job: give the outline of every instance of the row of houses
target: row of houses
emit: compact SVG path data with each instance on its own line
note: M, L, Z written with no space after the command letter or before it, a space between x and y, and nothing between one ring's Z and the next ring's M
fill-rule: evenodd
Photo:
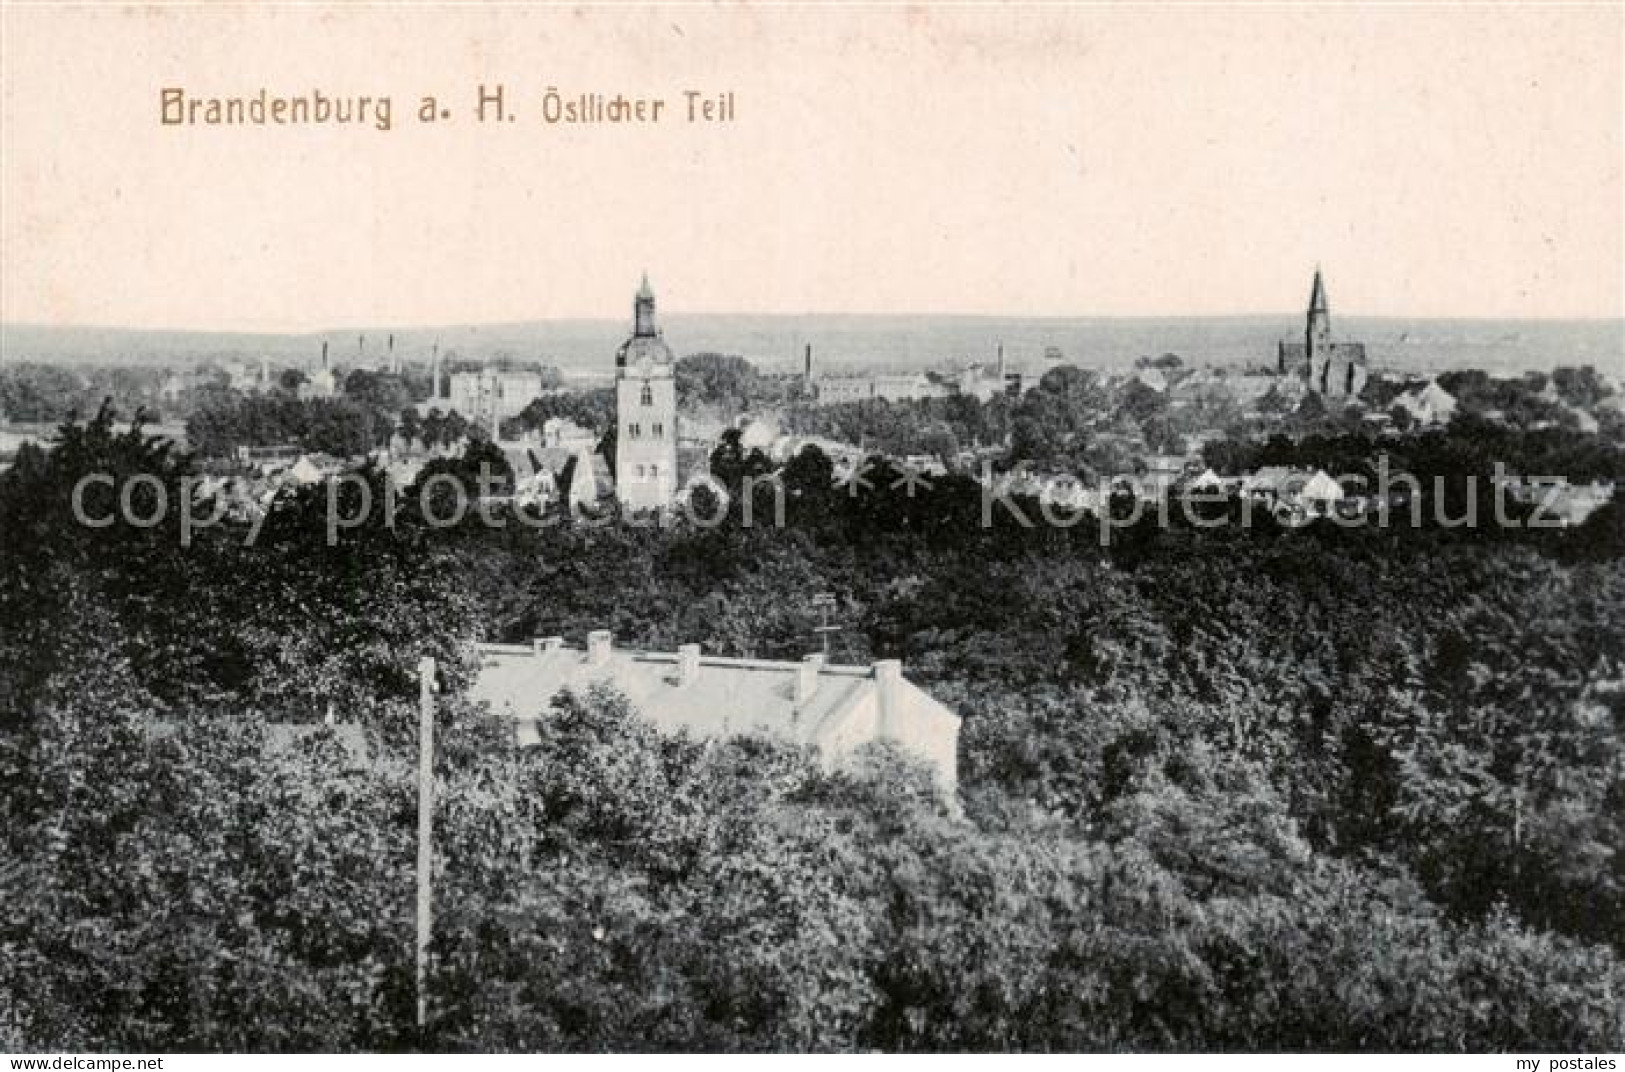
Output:
M1409 487L1401 483L1385 491L1373 488L1361 477L1336 478L1319 468L1268 466L1230 477L1194 464L1172 465L1172 459L1154 458L1146 472L1120 475L1092 484L1069 474L1039 474L1020 470L995 477L997 493L1031 496L1060 510L1102 513L1115 497L1128 496L1147 504L1182 498L1248 502L1263 508L1282 523L1295 526L1326 517L1355 518L1409 501ZM1577 485L1560 477L1517 480L1502 485L1508 499L1538 509L1543 524L1578 525L1615 496L1615 486L1610 480Z
M317 484L340 474L351 465L346 460L323 454L298 452L295 448L248 448L253 452L239 457L248 472L228 475L208 474L201 477L193 493L201 500L214 500L222 506L222 516L239 521L251 520L264 515L284 492Z

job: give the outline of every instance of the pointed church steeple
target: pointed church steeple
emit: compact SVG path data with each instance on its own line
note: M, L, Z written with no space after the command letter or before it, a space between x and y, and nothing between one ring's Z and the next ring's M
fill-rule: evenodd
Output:
M1313 281L1310 302L1306 320L1306 350L1312 362L1316 354L1323 353L1330 349L1331 341L1328 304L1321 272L1317 264Z

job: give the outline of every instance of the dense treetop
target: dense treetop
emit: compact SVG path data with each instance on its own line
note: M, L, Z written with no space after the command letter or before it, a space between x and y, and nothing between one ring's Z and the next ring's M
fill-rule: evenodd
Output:
M881 465L864 487L833 485L829 460L807 450L783 473L784 527L742 523L748 452L717 466L734 497L721 525L538 522L432 528L408 509L327 536L327 487L292 492L258 529L223 523L182 540L175 508L159 525L86 530L72 519L70 492L85 473L152 474L139 494L179 496L195 464L102 414L0 476L0 899L0 999L9 1049L986 1049L1620 1049L1624 944L1625 517L1616 502L1573 531L1511 534L1427 527L1414 531L1126 524L1104 546L1094 525L1025 527L1001 505L984 529L982 488L954 474L910 493ZM837 660L902 657L908 675L963 715L960 800L942 802L904 758L877 748L865 770L839 776L771 741L699 742L661 735L610 691L547 703L541 746L527 751L461 699L474 637L515 641L609 627L624 644L791 658L813 648L817 592L837 595ZM440 660L436 940L427 1032L412 1026L414 667L423 654ZM320 722L326 711L367 730L373 758L358 770L335 730L315 729L292 745L271 724ZM348 517L361 490L352 481L336 493Z

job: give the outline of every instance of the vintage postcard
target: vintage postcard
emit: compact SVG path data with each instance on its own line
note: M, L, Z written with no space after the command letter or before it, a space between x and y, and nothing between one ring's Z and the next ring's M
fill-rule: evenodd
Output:
M1464 1053L1501 1072L1618 1072L1625 1016L1625 5L1425 3L998 4L6 3L0 5L0 1040L13 1069L199 1069L300 1052L336 1067L492 1054L1101 1054L1112 1065L1384 1053L1415 1067Z

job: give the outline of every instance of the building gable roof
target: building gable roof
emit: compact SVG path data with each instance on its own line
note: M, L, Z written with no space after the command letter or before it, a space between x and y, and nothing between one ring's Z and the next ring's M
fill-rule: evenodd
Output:
M1339 501L1345 496L1342 487L1322 470L1316 470L1313 474L1308 476L1294 492L1301 498L1318 501Z
M1266 466L1245 477L1241 486L1242 492L1273 492L1278 493L1284 490L1293 473L1290 468L1282 466Z

